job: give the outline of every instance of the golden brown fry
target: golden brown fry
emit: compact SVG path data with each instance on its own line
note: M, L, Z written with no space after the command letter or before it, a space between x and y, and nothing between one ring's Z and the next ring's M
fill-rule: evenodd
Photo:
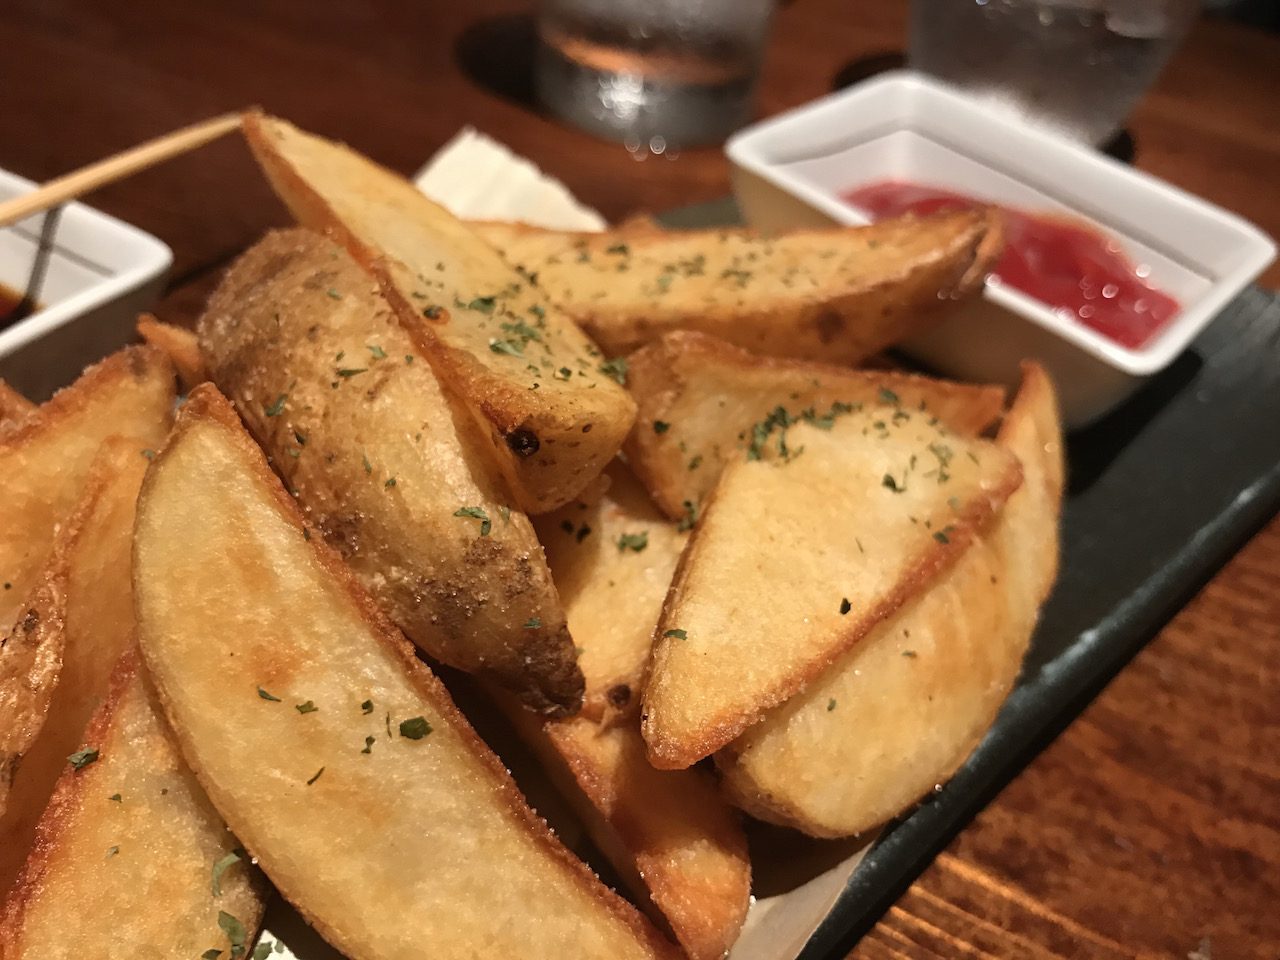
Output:
M106 692L111 668L132 640L133 620L129 562L135 503L147 461L142 455L139 441L114 437L106 440L88 473L81 503L66 521L50 561L49 580L65 579L65 607L27 607L19 623L33 615L63 626L62 663L41 728L25 753L11 783L7 807L0 821L0 891L7 891L28 853L41 814L69 755L81 747L84 729Z
M1026 365L1023 384L1000 431L999 442L1021 458L1024 485L1011 496L989 534L975 542L935 584L876 629L806 689L768 715L716 757L730 795L752 815L824 837L861 833L897 815L954 773L987 731L1015 680L1042 602L1054 581L1058 552L1058 524L1063 480L1061 428L1051 383L1040 366Z
M232 265L199 323L201 344L215 382L231 399L324 540L341 553L384 609L426 653L453 666L492 677L540 712L558 715L575 712L582 702L583 680L551 577L529 518L508 508L504 482L475 438L471 420L454 405L376 290L375 284L341 247L309 231L298 229L270 234Z
M750 446L753 428L781 406L794 418L809 410L822 417L840 405L895 407L923 411L960 436L975 436L997 420L1005 404L1002 387L969 385L893 370L856 370L754 355L706 334L685 331L669 334L631 355L628 386L639 406L636 424L625 446L628 461L661 508L672 518L694 518L729 458Z
M946 568L997 512L1021 479L1017 458L991 442L954 437L920 412L897 408L891 415L874 408L838 416L823 429L809 422L775 427L752 447L759 459L740 459L727 466L684 553L660 621L642 707L642 727L653 763L662 768L684 768L731 742L775 706L793 696Z
M120 351L86 370L74 384L61 391L13 428L0 434L0 474L4 479L4 507L0 515L0 629L8 629L44 567L58 527L78 502L85 476L104 438L113 435L137 437L140 448L158 448L167 431L174 401L173 372L165 356L149 348L137 347Z
M569 854L525 804L504 769L471 730L441 685L376 608L332 550L303 536L303 519L222 397L208 384L195 389L145 484L139 505L134 566L141 649L183 752L215 806L276 886L333 945L354 960L396 960L429 954L442 960L480 955L559 958L564 956L663 957L674 955L648 923Z
M583 717L609 722L618 715L632 716L638 708L641 680L662 603L688 535L662 516L632 474L620 463L614 462L604 476L609 479L558 511L538 518L535 525L546 551L547 561L564 604L570 633L580 646L579 662L586 680Z
M0 378L0 428L4 428L19 422L36 409L36 405Z
M626 354L673 330L696 329L764 355L854 364L929 327L943 316L948 303L977 293L1004 245L998 211L982 209L886 220L867 227L800 230L768 238L738 228L661 232L555 234L511 225L481 228L512 262L520 264L611 355Z
M136 328L138 333L148 345L164 353L174 365L184 389L188 390L209 379L208 374L195 332L188 329L161 322L151 314L141 314L137 321Z
M237 845L190 773L141 673L136 653L127 651L113 673L109 693L84 734L83 744L98 751L97 759L77 769L65 764L49 804L41 818L34 848L0 916L0 955L9 960L106 960L118 957L199 957L210 949L231 957L238 942L247 951L262 915L264 883L245 855L231 856ZM233 940L219 924L220 911L234 917L243 929Z
M565 313L550 304L540 287L510 267L490 245L399 176L341 145L314 137L278 119L250 113L243 123L249 143L277 192L302 224L335 236L378 279L392 308L439 374L476 417L480 435L512 487L517 503L529 513L546 512L569 501L602 470L620 447L634 416L634 404L603 367L600 352Z

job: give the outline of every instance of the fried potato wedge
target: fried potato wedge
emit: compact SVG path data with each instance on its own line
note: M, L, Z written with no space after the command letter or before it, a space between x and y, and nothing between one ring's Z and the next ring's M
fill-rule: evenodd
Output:
M221 815L279 889L332 945L354 960L507 956L560 958L564 956L657 957L675 953L645 919L567 852L524 802L503 767L472 731L441 686L329 548L305 537L303 519L224 399L209 384L194 390L164 451L149 473L139 502L134 569L141 649L183 754Z
M21 608L17 621L0 642L0 825L4 822L9 790L22 757L35 741L44 724L61 668L64 640L65 566L60 564L48 572L27 603Z
M519 709L509 710L518 732L540 758L544 769L574 808L596 846L604 853L641 903L650 903L692 960L720 960L738 936L750 903L751 873L747 844L737 813L720 794L712 777L703 769L660 771L649 765L635 715L611 725L579 717L546 722Z
M1063 478L1061 429L1052 386L1041 368L1031 365L997 440L1022 460L1024 484L1012 495L989 533L976 541L936 583L877 628L804 691L779 707L715 757L730 796L752 815L823 837L858 834L894 817L953 774L985 734L1015 681L1039 611L1056 575L1058 527Z
M161 322L151 314L141 314L136 323L136 331L148 345L167 355L174 366L184 389L189 390L209 378L195 331Z
M634 403L604 368L599 350L562 310L552 305L539 286L510 267L490 245L401 177L343 146L308 134L281 120L251 113L243 123L248 141L274 188L302 224L335 236L375 276L400 320L441 376L475 415L485 442L511 485L518 504L529 513L546 512L567 502L590 482L616 454L634 418Z
M34 616L61 625L63 630L61 668L48 700L45 719L13 775L6 808L0 820L0 891L8 890L33 841L36 826L70 754L84 745L81 736L106 693L112 668L132 640L133 608L129 563L135 504L147 463L136 440L109 437L89 470L82 500L65 523L50 560L49 581L65 578L64 605L27 606L19 621L20 625Z
M98 751L97 758L78 769L65 763L51 800L40 821L35 846L0 916L0 955L9 960L108 960L119 957L154 958L199 957L209 950L222 950L221 956L243 956L262 917L264 885L190 773L142 675L135 651L127 651L112 675L109 693L82 737L85 746ZM220 911L234 918L240 927L219 922Z
M158 448L167 431L175 398L173 372L165 356L146 347L124 349L86 370L78 380L27 416L19 425L0 434L0 476L4 477L4 509L0 513L0 604L0 629L9 627L44 567L59 525L77 504L86 474L104 439L112 434L139 438L139 448Z
M760 357L710 336L695 332L675 332L641 349L629 358L628 388L639 403L636 424L624 447L628 462L663 510L671 518L694 518L733 453L749 449L755 424L766 421L780 407L796 418L806 409L822 415L841 406L896 406L924 412L961 436L975 436L997 420L1004 408L1004 388L964 384L890 370L854 370L806 362Z
M633 475L618 461L604 474L609 483L594 485L582 496L555 512L537 518L535 524L566 611L569 630L580 648L579 660L585 679L584 717L603 722L637 713L642 676L663 602L688 534L661 515Z
M365 272L342 248L310 231L295 229L269 234L232 265L199 322L200 343L214 381L236 407L317 530L341 554L382 607L422 650L447 664L494 679L542 714L574 713L582 702L583 678L543 552L527 515L507 508L505 482L475 438L470 419L446 393Z
M696 329L764 355L854 364L934 324L951 302L977 293L1003 247L1003 233L998 211L981 209L881 221L867 227L800 230L770 238L739 229L558 234L510 225L483 233L530 276L611 355L627 354L673 330Z
M685 767L731 742L772 708L798 692L945 569L992 518L1022 479L1017 457L991 442L955 437L923 413L899 407L890 414L873 407L797 424L775 423L761 432L751 451L760 459L739 458L726 467L682 558L660 620L642 706L642 727L652 763L661 768Z
M36 409L36 405L0 378L0 429L22 420Z

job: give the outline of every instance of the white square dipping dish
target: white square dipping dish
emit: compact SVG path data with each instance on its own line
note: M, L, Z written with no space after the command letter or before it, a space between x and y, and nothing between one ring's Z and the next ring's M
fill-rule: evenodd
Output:
M0 377L31 399L41 401L76 378L84 367L134 339L136 315L150 306L157 297L173 259L171 249L153 235L75 201L64 206L51 239L52 247L44 280L38 299L42 308L26 318L0 331ZM38 214L0 230L0 283L20 293L25 289L40 243L45 214ZM0 201L26 193L37 185L24 178L0 169Z
M918 73L896 70L745 128L726 144L737 202L748 223L768 231L827 224L861 225L870 219L840 194L872 182L891 179L936 186L1011 207L1077 217L1115 239L1133 262L1149 267L1149 280L1183 304L1179 314L1144 346L1130 350L998 280L988 281L982 298L963 307L932 330L903 344L903 350L942 372L963 379L1015 384L1022 358L1040 358L1056 381L1068 426L1081 427L1113 409L1152 375L1169 365L1222 308L1275 259L1276 244L1244 219L1090 149L1018 122Z

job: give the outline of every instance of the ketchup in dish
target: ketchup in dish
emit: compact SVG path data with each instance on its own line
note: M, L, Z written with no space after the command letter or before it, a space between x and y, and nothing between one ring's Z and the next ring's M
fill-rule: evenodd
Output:
M1006 247L993 272L1000 281L1046 304L1128 349L1142 347L1179 313L1178 302L1146 281L1147 270L1132 263L1114 241L1083 222L1004 208ZM925 214L981 205L982 201L936 187L886 179L845 192L841 197L876 220L911 212Z

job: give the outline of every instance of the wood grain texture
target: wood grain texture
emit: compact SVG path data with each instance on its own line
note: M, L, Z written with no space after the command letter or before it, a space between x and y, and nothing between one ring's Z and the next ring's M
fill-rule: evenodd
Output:
M852 956L862 958L1187 956L1207 941L1213 957L1270 956L1280 941L1280 769L1276 761L1280 730L1280 521L1273 521L1065 732L977 818L861 942ZM0 166L41 181L201 117L255 103L305 126L349 142L395 168L409 173L466 122L489 132L535 160L609 218L714 199L728 191L727 167L718 147L636 162L620 147L564 128L468 80L455 55L459 38L483 21L528 12L525 0L425 4L415 0L304 4L278 0L231 0L215 5L137 0L121 4L7 0L0 80L7 135L0 139ZM1244 215L1273 235L1280 235L1280 128L1274 123L1280 94L1280 39L1219 22L1200 22L1128 126L1137 140L1137 166ZM176 250L173 284L158 312L162 319L190 324L229 258L286 218L239 141L227 140L94 194L90 202L161 236ZM906 4L897 0L802 0L779 11L765 64L758 112L765 116L825 93L848 62L902 48ZM1262 282L1280 285L1280 265L1272 265Z

